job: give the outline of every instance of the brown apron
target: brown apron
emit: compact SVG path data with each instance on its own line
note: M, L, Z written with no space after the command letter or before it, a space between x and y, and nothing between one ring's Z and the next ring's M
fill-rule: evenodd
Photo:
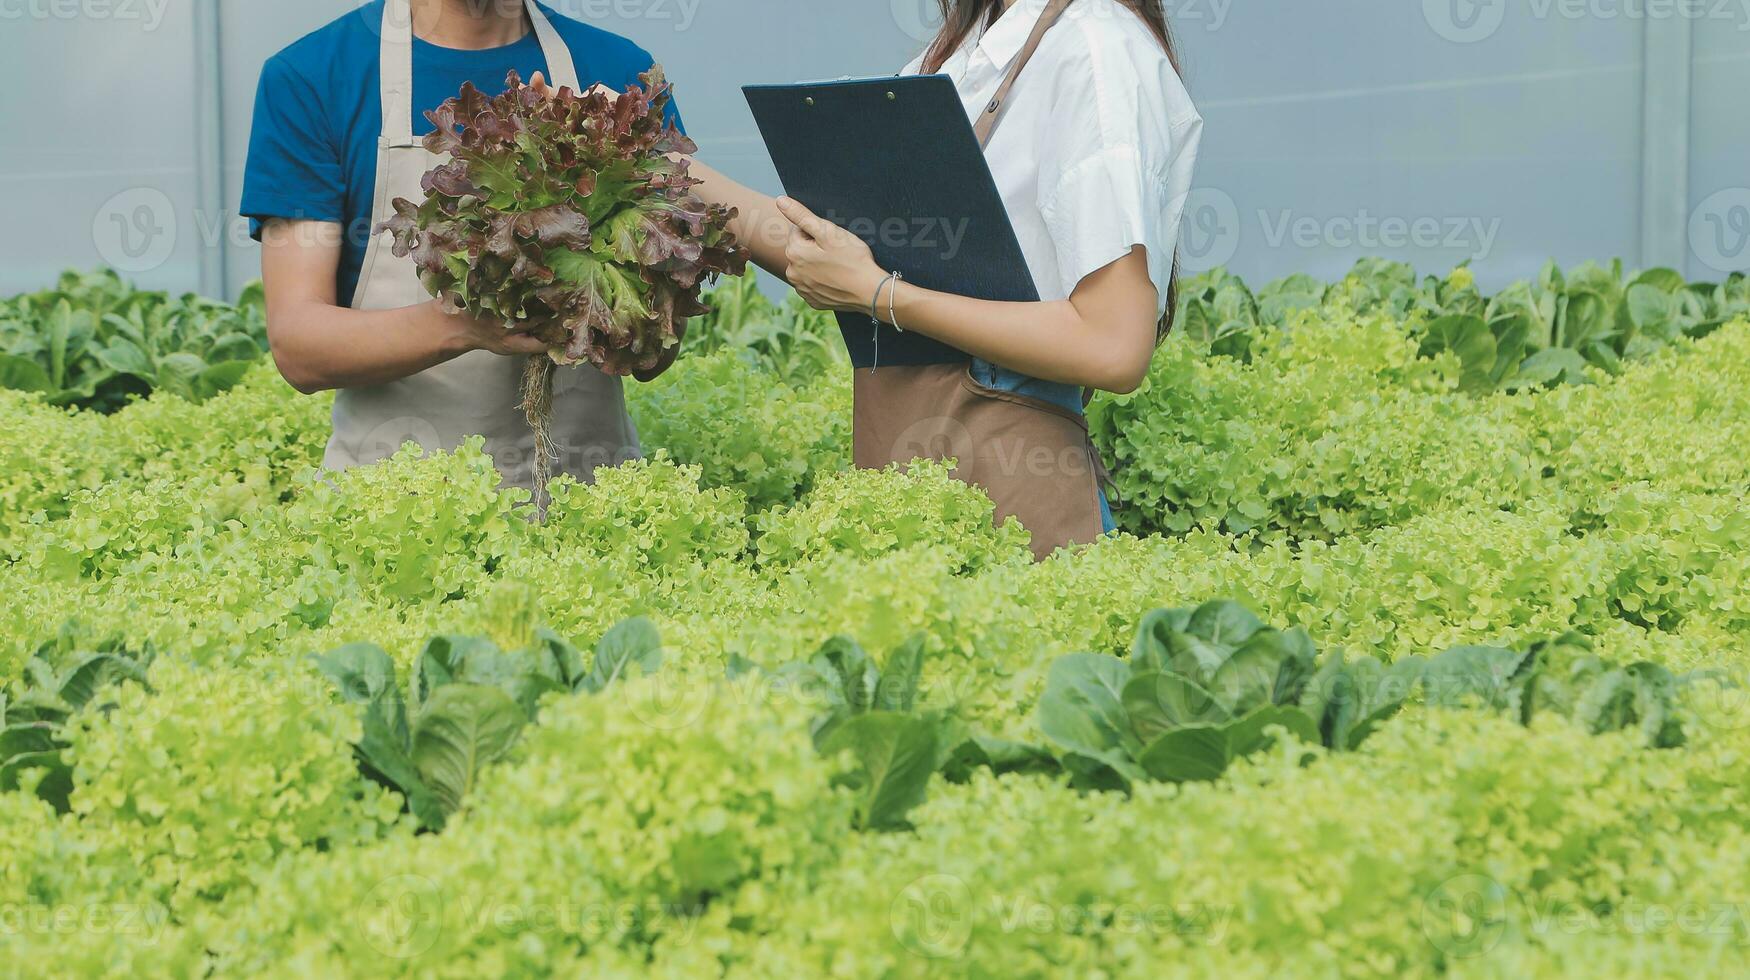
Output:
M995 503L998 522L1013 515L1031 534L1035 558L1043 559L1060 547L1094 541L1103 533L1100 461L1090 442L1086 420L1080 414L1050 402L982 384L972 376L970 363L894 366L854 371L854 462L859 468L879 468L920 458L957 460L954 476L984 489ZM982 145L988 145L1003 104L1020 73L1071 0L1055 0L1044 11L1029 40L974 128Z
M956 461L955 477L982 488L992 498L998 523L1013 515L1031 534L1033 555L1042 560L1060 547L1094 541L1103 533L1099 459L1091 445L1084 417L1053 403L978 383L965 363L890 367L855 371L853 432L855 466L879 468L920 458Z

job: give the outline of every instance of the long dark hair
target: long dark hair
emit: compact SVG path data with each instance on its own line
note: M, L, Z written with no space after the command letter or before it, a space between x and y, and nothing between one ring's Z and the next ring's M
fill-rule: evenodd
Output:
M992 25L1006 9L1005 0L939 0L944 18L944 26L926 53L922 71L927 74L939 71L948 58L954 54L980 24ZM1170 26L1163 8L1163 0L1116 0L1140 17L1162 46L1176 73L1180 73L1180 63ZM1158 327L1158 338L1164 339L1171 329L1176 315L1178 294L1178 258L1175 254L1167 292L1167 309Z

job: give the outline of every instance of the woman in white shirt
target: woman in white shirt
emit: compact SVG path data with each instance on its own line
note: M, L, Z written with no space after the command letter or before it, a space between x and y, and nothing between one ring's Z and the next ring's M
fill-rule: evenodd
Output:
M1159 338L1169 329L1178 231L1203 125L1180 80L1161 0L944 0L944 31L906 74L943 72L953 78L980 139L1042 301L1004 304L921 289L878 267L865 243L788 199L772 201L701 167L701 195L741 210L737 231L761 265L782 276L815 308L870 314L959 351L952 363L894 365L856 371L855 452L857 466L877 467L921 457L956 458L956 475L984 488L996 502L998 519L1013 515L1032 532L1036 555L1092 539L1112 526L1081 411L1086 388L1127 393L1141 382ZM774 207L785 219L778 235L771 228Z

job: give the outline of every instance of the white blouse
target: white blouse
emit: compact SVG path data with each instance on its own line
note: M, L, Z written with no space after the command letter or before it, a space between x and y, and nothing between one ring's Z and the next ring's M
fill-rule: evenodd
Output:
M1066 300L1084 278L1144 245L1163 314L1184 205L1190 190L1203 122L1157 39L1138 15L1117 0L1076 0L1047 34L1008 98L985 154L1043 301ZM976 119L994 95L1047 7L1047 0L1018 0L986 31L969 39L941 68L954 80L971 119ZM921 54L902 74L919 74L924 58Z

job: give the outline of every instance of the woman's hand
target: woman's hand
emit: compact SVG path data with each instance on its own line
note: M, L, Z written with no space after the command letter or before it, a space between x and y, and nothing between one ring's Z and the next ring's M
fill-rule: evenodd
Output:
M790 236L785 248L787 270L784 277L813 309L868 312L886 274L875 262L868 246L855 235L817 216L799 202L789 198L779 198L777 207L791 225Z

